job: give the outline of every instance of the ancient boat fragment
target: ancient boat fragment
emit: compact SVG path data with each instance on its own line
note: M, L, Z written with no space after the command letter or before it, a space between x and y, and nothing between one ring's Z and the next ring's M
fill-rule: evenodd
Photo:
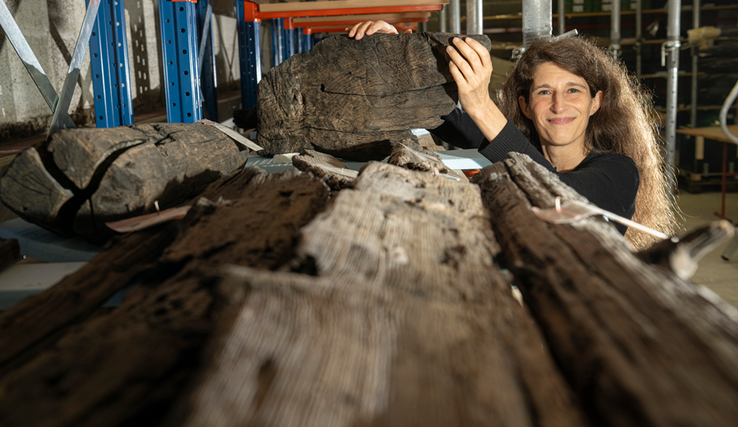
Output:
M270 70L259 83L257 115L258 144L265 149L260 154L269 155L298 152L304 149L312 149L350 160L364 161L382 159L387 156L393 143L407 138L418 139L411 133L411 128L435 128L442 123L441 116L451 112L457 100L457 88L448 68L449 59L446 50L455 34L443 33L418 33L398 35L377 34L357 40L342 36L331 37L318 43L309 51L295 55ZM491 44L487 36L472 36L489 50Z

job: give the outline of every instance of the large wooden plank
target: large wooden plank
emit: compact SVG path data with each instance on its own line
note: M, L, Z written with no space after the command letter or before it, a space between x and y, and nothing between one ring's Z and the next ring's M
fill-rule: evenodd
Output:
M16 156L11 164L0 179L0 198L5 205L20 217L60 234L69 235L70 231L64 222L66 215L60 213L64 205L75 196L72 192L58 183L55 179L45 168L36 147L30 147Z
M473 180L480 185L484 202L489 209L506 264L517 280L526 304L542 329L559 366L595 425L612 426L729 426L738 423L738 364L738 312L704 287L698 287L667 270L641 262L611 227L600 219L587 219L573 225L553 225L536 218L530 205L551 208L556 195L571 198L578 196L529 159L514 155L514 159L486 168Z
M262 153L267 155L300 152L304 149L311 149L351 160L378 160L387 156L393 143L407 138L418 139L411 133L411 128L434 128L442 123L441 116L450 113L456 102L456 87L448 68L448 56L445 49L453 35L445 33L422 33L397 35L379 34L358 41L341 36L329 38L318 43L310 51L295 55L269 71L259 84L258 125L258 144L264 148ZM491 46L487 36L473 36L485 46Z
M107 129L68 129L57 133L47 142L37 147L31 147L17 156L0 181L0 198L12 210L24 219L65 235L78 234L96 242L103 242L112 235L105 223L175 206L198 194L212 181L243 166L248 159L248 152L215 127L202 124L157 123Z
M176 396L183 391L201 363L199 354L209 337L222 303L211 278L225 264L245 265L262 269L278 269L292 259L299 229L322 210L330 192L319 180L295 170L276 175L249 168L212 184L203 194L216 200L197 199L184 220L165 229L134 233L93 260L78 275L69 277L1 318L3 357L22 343L36 342L37 346L26 351L0 379L0 424L44 426L155 425L169 410ZM101 303L100 293L108 292L114 284L131 287L121 306L89 316ZM34 329L42 326L57 333L40 346ZM29 331L36 336L22 337L22 331ZM82 319L83 306L89 319ZM78 324L72 326L68 320L78 320ZM71 307L63 304L78 302Z
M190 396L178 406L183 411L173 415L168 424L193 426L278 425L286 426L423 425L575 426L587 424L546 350L534 323L512 295L510 284L493 262L498 249L476 186L428 173L408 171L392 165L371 162L363 169L353 188L340 191L324 213L304 227L296 253L302 273L230 269L232 276L222 284L229 307L208 354L209 363Z
M174 238L175 232L170 226L159 230L150 230L123 237L111 247L101 253L91 262L42 293L28 297L12 308L0 314L0 372L5 372L28 351L76 322L82 321L98 309L101 305L118 291L126 287L132 278L160 255L162 251Z

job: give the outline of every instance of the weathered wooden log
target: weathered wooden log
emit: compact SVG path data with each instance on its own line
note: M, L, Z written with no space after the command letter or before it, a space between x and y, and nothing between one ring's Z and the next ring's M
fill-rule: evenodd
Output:
M230 304L207 359L209 363L192 392L166 425L191 426L214 425L348 426L361 425L461 425L572 426L586 424L544 347L535 325L512 296L509 282L493 262L498 250L476 186L432 174L409 171L390 165L371 162L363 169L353 189L342 190L324 213L303 228L296 262L313 275L235 269L235 276L224 284Z
M345 188L351 188L359 172L347 168L347 166L334 157L329 155L312 150L304 150L301 154L292 158L292 162L295 167L300 170L311 173L320 178L333 190L338 191Z
M77 274L69 277L45 292L0 315L3 362L22 354L2 366L0 380L0 424L45 426L154 425L168 410L175 396L183 390L200 363L199 354L215 325L211 317L219 311L219 296L205 277L225 264L239 264L265 269L277 269L294 258L294 246L299 229L322 210L328 198L328 190L319 180L295 170L278 175L268 175L257 169L249 168L212 184L203 194L220 201L216 203L195 203L178 227L168 223L163 230L145 230L128 236L92 261ZM132 287L120 307L102 312L96 310L111 290L126 286ZM23 330L32 332L30 337L22 337ZM164 254L160 243L169 244ZM89 289L93 281L100 289ZM78 303L72 307L64 306L73 301Z
M17 239L6 239L0 238L0 271L16 262L20 256L20 248Z
M447 167L438 155L409 140L405 140L397 143L392 150L387 163L392 164L408 169L429 172L434 174L449 175L463 182L469 181L465 176Z
M262 154L271 155L312 149L350 160L380 160L389 155L392 143L408 138L418 139L411 133L410 128L434 128L442 123L441 116L450 113L457 99L456 87L448 68L449 59L445 49L455 35L446 33L417 33L397 35L377 34L358 41L342 36L328 38L315 45L310 51L295 55L269 71L259 83L258 94L258 144L264 148ZM491 45L487 36L471 36L489 49Z
M16 158L0 181L1 199L7 206L21 217L55 232L67 235L76 233L95 241L105 241L111 234L105 223L166 208L177 205L198 194L209 184L223 175L243 166L247 160L248 152L216 128L201 124L164 123L135 125L130 127L103 129L69 129L54 134L48 143L27 149Z
M699 261L723 242L733 237L735 230L734 226L728 221L720 220L703 227L694 230L680 239L663 240L636 254L638 258L651 265L657 265L670 271L685 280L691 278L698 268Z
M489 209L506 264L515 277L526 303L542 329L559 366L595 425L610 426L732 426L738 422L738 341L738 312L709 291L684 280L669 271L643 263L634 255L608 224L596 219L586 219L571 225L553 225L536 218L530 205L551 208L556 195L566 198L580 197L556 179L540 179L550 173L523 156L514 154L513 160L487 167L472 180L480 186L485 205Z
M369 162L351 187L332 193L322 179L296 170L272 175L251 167L228 175L210 185L193 204L185 220L124 237L77 274L0 317L0 425L68 426L109 425L215 426L246 425L503 425L507 426L732 425L736 420L738 314L714 296L662 268L642 263L611 224L593 217L572 225L549 225L534 215L530 206L551 207L555 196L582 198L526 157L512 154L512 159L483 170L472 185L440 174L408 170L389 164ZM97 310L105 295L123 286L131 288L120 307ZM524 291L525 309L511 295L512 283ZM152 239L157 247L147 250L143 242Z
M26 298L10 309L0 313L0 374L6 373L20 362L27 361L27 353L45 344L48 340L56 340L61 332L76 322L82 321L99 309L101 305L116 293L129 285L132 279L160 256L163 249L171 243L177 230L169 225L153 230L145 230L139 233L124 236L111 247L101 253L91 262L42 293Z
M46 169L36 147L31 147L18 154L0 179L0 200L18 216L52 231L64 235L71 235L71 230L65 220L67 216L61 209L75 196L72 191L62 186Z

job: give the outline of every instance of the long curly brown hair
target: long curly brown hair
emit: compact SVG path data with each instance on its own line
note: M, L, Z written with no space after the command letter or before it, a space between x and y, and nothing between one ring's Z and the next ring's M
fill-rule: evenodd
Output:
M522 114L518 100L521 95L529 102L529 92L536 71L541 64L550 63L585 79L593 96L599 91L603 92L601 107L590 119L586 133L586 151L614 152L628 156L635 162L640 174L640 186L636 195L634 221L671 235L678 230L679 210L671 189L675 182L674 172L663 160L658 128L658 116L653 107L651 96L628 72L624 65L614 60L607 52L590 41L578 36L561 39L538 40L530 45L512 69L507 79L497 95L500 109L523 133L535 145L540 146L539 137L532 121ZM630 227L625 236L637 250L653 244L657 238Z

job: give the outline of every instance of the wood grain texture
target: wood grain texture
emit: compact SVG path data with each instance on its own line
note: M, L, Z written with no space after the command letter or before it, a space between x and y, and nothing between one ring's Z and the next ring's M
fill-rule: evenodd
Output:
M59 168L74 184L79 189L84 189L88 187L99 166L111 156L132 146L156 139L156 132L145 132L153 129L152 125L140 125L136 127L119 127L106 129L86 128L63 130L54 134L46 146L48 151L52 153L54 162Z
M148 230L138 233L124 236L111 247L100 254L91 262L42 293L28 297L10 309L0 313L0 371L4 372L8 370L12 362L20 357L27 351L75 322L83 321L95 311L114 294L128 285L131 279L149 263L155 260L172 240L175 234L169 226L154 230Z
M419 171L379 162L366 163L352 187L334 191L320 177L297 170L271 175L257 168L246 168L219 178L192 200L186 219L122 237L76 274L0 316L0 425L67 426L394 426L727 426L737 424L738 312L710 292L683 279L659 265L646 264L631 249L614 227L600 218L588 218L571 225L552 225L537 218L530 206L551 207L556 196L577 200L582 197L526 156L511 154L510 159L484 169L469 184L434 171ZM112 291L129 289L121 306L100 309ZM523 292L523 305L512 296L512 284ZM417 160L410 156L400 163L412 168Z
M36 147L31 147L18 154L0 179L0 198L5 205L20 217L28 221L33 222L45 228L63 235L71 235L70 231L62 222L64 215L60 215L60 211L66 203L74 197L72 191L61 186L45 168Z
M502 247L505 261L512 272L558 363L595 425L612 426L696 426L700 425L733 426L738 418L738 366L734 362L738 356L738 312L706 289L681 279L670 271L643 263L629 249L611 226L598 219L586 219L575 225L551 225L537 218L531 210L531 204L551 208L555 196L573 197L570 190L558 192L562 184L542 185L534 176L551 175L531 161L518 157L486 168L473 180L480 186L484 202L494 220L494 229Z
M293 157L292 162L295 167L300 170L311 173L325 182L332 190L337 191L346 188L351 188L359 172L347 168L347 166L334 157L330 155L318 152L314 150L304 150L301 154Z
M188 399L180 407L185 409L166 425L204 426L259 425L303 426L406 425L525 425L568 426L586 425L582 415L558 373L531 319L511 295L510 284L492 260L499 250L475 186L426 173L414 172L391 165L370 162L362 171L353 189L341 190L325 211L304 227L296 253L301 266L314 264L312 275L231 268L222 286L231 314L224 316L207 357L210 361Z
M271 155L313 149L346 159L365 161L382 159L388 155L392 143L407 138L418 139L410 132L410 128L435 128L442 123L441 116L449 113L454 107L457 98L455 85L448 69L448 56L444 49L454 35L446 33L419 33L398 35L378 34L357 41L343 36L331 37L315 45L310 51L293 56L267 73L258 86L258 144L264 148L263 154ZM486 36L472 36L489 49L490 43Z
M448 175L462 182L468 182L467 177L462 174L452 170L446 166L438 155L424 147L410 140L403 140L394 145L387 162L407 169L428 172L439 175Z
M3 361L16 354L13 369L0 373L0 424L44 426L157 425L201 365L200 351L210 337L221 302L211 277L223 264L240 264L262 269L277 269L292 259L298 230L322 210L330 192L320 180L295 170L280 174L268 175L258 169L248 168L214 183L203 193L219 201L211 204L204 197L195 203L179 226L168 224L161 230L146 230L129 235L92 261L79 272L1 317ZM122 286L131 287L120 307L91 314L100 307L102 294ZM29 351L14 350L23 342L38 344ZM46 338L43 346L38 345L40 336ZM20 336L23 331L32 333L26 337Z
M103 242L113 234L104 223L156 211L178 205L200 193L209 183L245 165L249 154L215 127L199 124L158 123L107 129L70 129L56 133L47 144L24 151L11 165L0 182L3 202L21 217L58 233L68 235L79 234L95 242Z

